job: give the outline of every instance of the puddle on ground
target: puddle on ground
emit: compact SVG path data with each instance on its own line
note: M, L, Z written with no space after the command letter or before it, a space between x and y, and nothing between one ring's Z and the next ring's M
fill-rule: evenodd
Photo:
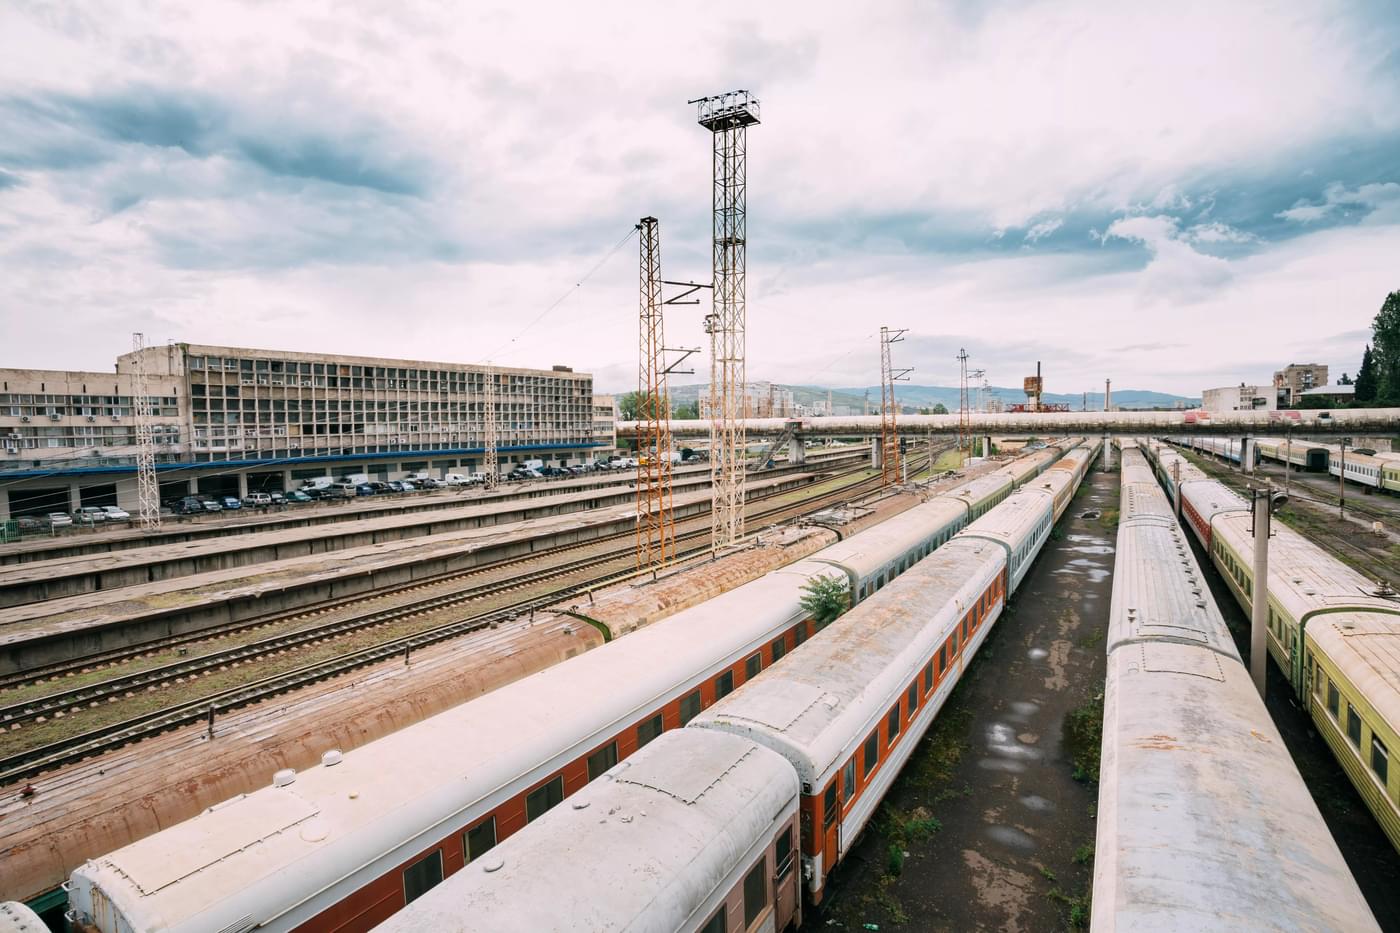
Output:
M1013 715L1011 718L1023 721L1028 719L1040 709L1039 704L1029 701L1014 701L1009 704Z
M1114 553L1114 548L1107 545L1084 545L1080 546L1072 546L1063 548L1062 550L1074 553L1098 555L1106 555Z
M1042 660L1048 656L1048 651L1041 648L1032 648L1027 653L1028 657L1033 660Z
M983 758L978 761L978 767L984 770L995 771L999 771L1016 774L1024 772L1025 766L1020 762L1004 759Z
M1030 794L1019 798L1019 802L1028 809L1038 812L1051 812L1055 809L1055 805L1052 801L1034 794Z
M987 829L987 834L994 840L1017 850L1027 852L1032 851L1037 847L1033 838L1021 830L1011 826L992 826Z
M987 730L987 742L990 752L1008 759L1039 760L1043 754L1037 749L1028 747L1019 741L1014 731L1010 726L1000 723L992 723Z

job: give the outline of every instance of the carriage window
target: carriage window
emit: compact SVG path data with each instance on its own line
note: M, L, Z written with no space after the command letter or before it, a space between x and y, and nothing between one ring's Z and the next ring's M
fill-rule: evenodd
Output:
M405 903L410 903L441 882L443 877L441 850L436 850L404 870L403 879Z
M856 763L853 756L845 765L842 772L843 798L843 802L848 802L853 798L856 787Z
M616 763L618 759L616 742L612 742L588 757L587 765L589 782L593 780L604 773Z
M946 668L946 645L940 645L938 656L938 664L939 672L942 673Z
M698 689L681 700L680 709L680 722L683 727L685 725L701 712L701 693Z
M863 776L868 776L874 769L878 763L879 757L879 732L878 728L867 738L864 747Z
M907 692L907 703L910 715L912 717L918 706L919 695L916 680L916 684L911 684Z
M715 679L716 692L716 699L722 698L732 692L734 688L734 678L733 671L726 671Z
M527 823L535 820L561 801L563 788L562 777L560 775L526 796L526 815Z
M747 659L745 663L745 672L746 680L754 678L761 672L762 666L761 654L757 653Z
M745 928L753 924L766 907L768 898L766 858L762 858L750 872L744 880L744 890Z
M934 672L933 663L931 660L926 666L924 672L924 691L927 692L933 689Z
M1373 735L1371 754L1371 766L1383 787L1388 781L1388 753L1383 743Z
M660 713L638 726L638 748L643 747L663 732L663 718Z
M773 662L775 663L781 659L786 653L785 638L779 638L772 643L771 649Z
M464 847L466 855L466 861L469 863L494 847L497 841L495 819L494 815L466 833Z
M901 723L900 710L898 701L887 715L887 726L888 740L889 744L893 744L898 736L900 731Z
M777 839L775 845L775 857L777 865L777 876L779 880L786 878L793 866L791 828L789 825Z
M1359 748L1361 737L1361 721L1354 706L1349 703L1346 727L1347 734L1352 743Z
M726 933L726 908L722 905L717 912L698 933Z
M804 643L807 638L807 626L805 621L797 625L794 631L795 639L795 645L799 646Z
M823 828L829 828L836 819L838 806L838 782L833 780L824 793L823 802Z

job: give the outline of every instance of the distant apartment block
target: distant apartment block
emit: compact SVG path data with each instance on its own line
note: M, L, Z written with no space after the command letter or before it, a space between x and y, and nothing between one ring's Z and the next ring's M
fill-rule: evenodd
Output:
M1274 388L1277 408L1298 406L1302 394L1313 388L1328 385L1328 367L1324 364L1311 363L1301 364L1294 363L1274 373Z

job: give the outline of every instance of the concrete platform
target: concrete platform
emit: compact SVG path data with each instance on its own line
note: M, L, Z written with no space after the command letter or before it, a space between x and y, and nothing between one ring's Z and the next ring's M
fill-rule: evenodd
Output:
M363 518L306 526L250 530L234 536L213 535L192 541L36 561L0 567L0 609L87 593L107 591L202 573L334 552L365 546L633 503L636 490L630 485L615 485L591 490L563 491L546 497L464 502L458 498L435 510L370 514ZM676 487L681 491L707 485L707 477L691 477Z
M636 514L631 499L624 505L537 518L502 526L472 528L280 560L249 569L232 568L126 587L117 594L93 592L0 609L0 672L17 672L113 649L148 643L157 639L370 592L561 545L590 540L633 528ZM749 482L750 499L776 495L815 483L816 475L802 472ZM710 499L707 491L677 495L674 510L678 518L707 511Z

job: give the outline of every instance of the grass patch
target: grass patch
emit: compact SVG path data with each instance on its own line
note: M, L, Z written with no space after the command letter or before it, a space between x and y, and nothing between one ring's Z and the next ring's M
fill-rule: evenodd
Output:
M1097 785L1099 778L1103 715L1103 694L1099 693L1091 700L1066 714L1062 727L1065 746L1069 752L1074 768L1073 777L1079 781Z
M1105 507L1101 511L1097 520L1106 531L1114 531L1118 528L1120 514L1119 509L1112 507Z
M1093 843L1085 843L1077 848L1072 857L1073 862L1080 865L1088 865L1092 863L1094 856L1095 848Z
M1065 917L1068 927L1073 930L1087 929L1091 914L1092 892L1090 888L1084 894L1077 896L1068 895L1058 887L1053 887L1046 895L1050 900L1062 906L1066 912Z

